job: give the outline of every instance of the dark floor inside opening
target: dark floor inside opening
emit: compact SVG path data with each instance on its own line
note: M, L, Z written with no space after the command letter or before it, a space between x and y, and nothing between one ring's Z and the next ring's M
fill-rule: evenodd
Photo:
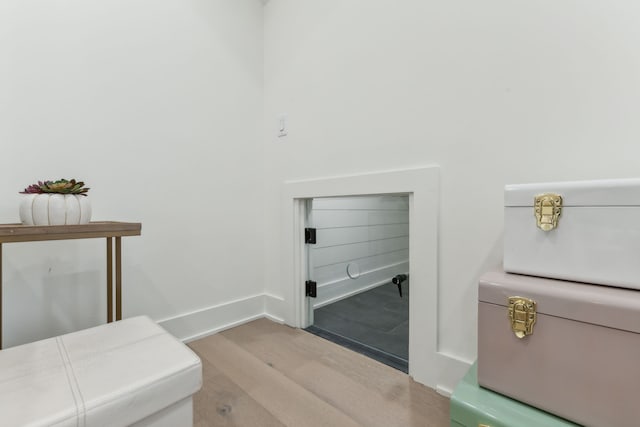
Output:
M372 358L407 373L408 371L409 291L409 281L401 282L402 298L396 284L389 283L355 295L314 310L314 324L305 330Z

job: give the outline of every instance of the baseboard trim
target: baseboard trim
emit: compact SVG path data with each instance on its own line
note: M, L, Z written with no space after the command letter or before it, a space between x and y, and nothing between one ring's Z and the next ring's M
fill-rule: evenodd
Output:
M273 321L281 324L285 323L284 317L285 307L285 302L283 298L266 293L263 295L264 299L264 316L269 319Z
M284 319L276 317L273 316L265 312L263 317L268 319L276 323L282 324L286 324L285 323Z
M393 277L399 274L409 275L409 265L408 260L389 264L381 267L362 272L358 278L354 280L348 277L343 277L339 279L324 283L318 283L318 298L313 301L313 308L317 309L341 300L385 284L391 283Z
M185 344L223 331L229 329L266 317L264 314L260 314L253 316L249 317L225 324L221 326L212 328L198 333L194 335L189 336L182 338L178 338Z
M456 385L464 376L473 363L473 361L469 361L457 356L443 352L437 352L439 371L437 383L435 390L440 394L446 397L450 397L452 395Z
M316 310L326 306L342 300L356 295L367 291L380 286L390 283L388 279L380 281L363 286L357 289L348 291L342 294L324 301L317 303L313 305L313 309ZM320 291L322 290L320 287Z
M157 321L161 326L177 338L184 342L189 342L260 318L265 317L265 298L264 294L259 294L189 312L173 317Z
M284 299L279 297L267 294L258 294L212 306L157 321L160 325L177 338L186 343L262 318L266 318L278 323L284 324ZM444 352L437 352L438 379L435 389L442 396L450 397L457 383L466 373L473 362L458 356Z

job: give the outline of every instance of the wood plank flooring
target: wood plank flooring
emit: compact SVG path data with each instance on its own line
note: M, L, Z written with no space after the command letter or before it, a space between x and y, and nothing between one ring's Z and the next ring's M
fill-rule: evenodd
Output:
M304 331L278 324L264 318L188 344L202 358L204 382L203 388L194 397L194 427L224 426L229 427L263 427L280 426L303 427L348 427L352 426L379 427L437 427L449 425L449 401L432 390L416 383L401 372Z

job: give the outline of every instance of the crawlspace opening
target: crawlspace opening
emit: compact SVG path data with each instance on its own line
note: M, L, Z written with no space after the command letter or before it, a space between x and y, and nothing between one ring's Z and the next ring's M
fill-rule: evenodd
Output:
M315 283L315 297L310 297L310 325L306 330L314 334L361 353L404 372L408 372L410 279L409 270L409 196L405 194L313 198L306 201L306 227L315 229L315 243L307 245L307 262L308 280Z

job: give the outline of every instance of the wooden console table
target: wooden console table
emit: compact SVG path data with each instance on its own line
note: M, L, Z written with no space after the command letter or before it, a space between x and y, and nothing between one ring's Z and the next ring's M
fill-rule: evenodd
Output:
M114 318L113 305L113 241L115 237L115 297L116 301L115 310L115 320L122 320L121 288L122 282L121 255L121 236L136 236L141 234L141 223L136 223L104 221L78 225L46 226L26 226L19 224L0 224L0 350L2 346L2 243L79 239L96 238L106 238L107 246L107 322L112 322Z

